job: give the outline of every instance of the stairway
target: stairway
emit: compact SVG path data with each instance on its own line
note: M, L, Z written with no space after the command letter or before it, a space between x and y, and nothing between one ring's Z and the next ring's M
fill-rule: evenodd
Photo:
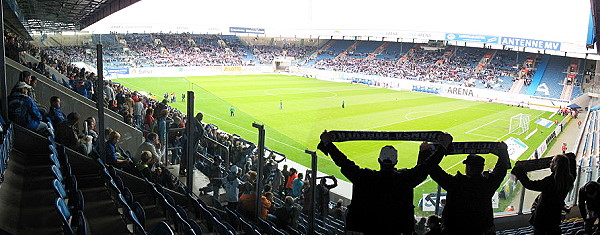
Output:
M384 44L379 47L367 56L367 59L370 60L374 59L377 55L381 54L388 46L391 43L389 42L385 42Z

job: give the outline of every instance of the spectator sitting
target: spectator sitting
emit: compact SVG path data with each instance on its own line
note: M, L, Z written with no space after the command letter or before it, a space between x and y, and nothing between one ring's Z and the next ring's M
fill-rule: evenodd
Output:
M30 97L26 95L28 90L32 87L23 82L18 82L14 89L14 90L8 98L8 106L9 118L17 124L27 128L28 129L36 132L46 136L50 134L49 132L48 125L42 121L42 117L34 101Z
M47 115L54 126L56 126L60 123L64 121L66 121L66 116L62 110L61 109L61 100L60 98L56 96L52 96L50 100L50 107L49 111Z
M35 89L37 85L38 79L36 76L31 76L30 82L28 83L31 87L28 91L28 96L30 96L37 104L37 97L36 99Z
M85 125L84 130L85 128L84 134L92 137L92 143L95 145L98 138L98 134L96 128L96 122L94 117L89 117L85 120L84 125Z
M330 213L332 217L333 217L339 220L344 220L345 210L345 209L343 206L343 201L342 199L338 199L335 206L332 209Z
M152 153L149 151L142 151L142 152L138 161L136 165L137 170L140 172L143 177L148 179L150 181L156 183L157 179L156 175L152 172L150 166L152 162ZM156 168L159 169L161 168Z
M158 136L156 133L152 132L148 134L148 135L145 142L141 143L136 152L135 158L140 160L141 154L145 151L150 151L152 155L151 163L153 164L159 162L162 157L163 154L161 150L161 144L158 140Z
M273 213L275 221L274 221L278 228L285 229L289 226L296 229L298 225L298 219L300 214L300 210L294 205L294 199L290 196L286 196L284 202L283 206L276 209Z
M67 120L59 124L56 128L56 141L65 145L65 146L85 155L91 154L92 149L92 138L89 136L85 136L81 135L78 128L78 124L80 119L80 115L76 112L72 112L67 116Z
M255 193L254 188L251 183L245 182L242 186L243 191L238 200L240 212L244 215L248 217L254 217L254 214L256 206L256 191Z
M115 167L122 168L127 168L127 163L131 162L129 161L131 160L121 155L117 150L117 144L121 136L117 131L113 131L108 135L108 139L106 142L106 164L114 165Z

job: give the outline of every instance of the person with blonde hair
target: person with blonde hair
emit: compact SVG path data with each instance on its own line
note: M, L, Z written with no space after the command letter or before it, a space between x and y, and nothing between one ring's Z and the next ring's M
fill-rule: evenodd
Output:
M124 163L125 164L131 161L130 160L121 155L118 151L117 144L121 137L120 133L116 131L112 131L108 136L108 140L106 142L106 164L110 164L120 168L124 167Z

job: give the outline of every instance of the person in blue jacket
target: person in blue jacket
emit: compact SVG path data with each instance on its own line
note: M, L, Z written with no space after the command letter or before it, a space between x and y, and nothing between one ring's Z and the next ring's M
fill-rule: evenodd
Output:
M67 120L67 118L63 111L61 109L61 100L60 98L56 96L52 96L50 100L50 107L49 111L47 115L54 126L56 126L61 123Z
M42 121L42 116L39 111L37 106L31 97L27 96L27 91L32 87L24 82L18 82L14 89L14 90L8 98L8 114L9 118L17 124L25 127L28 129L45 135L49 134L48 125Z

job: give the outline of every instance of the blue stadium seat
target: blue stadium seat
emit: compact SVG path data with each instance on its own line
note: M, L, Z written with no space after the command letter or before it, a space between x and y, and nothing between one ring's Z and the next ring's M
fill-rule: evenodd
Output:
M50 160L55 164L53 165L55 165L59 168L61 168L61 165L57 157L58 156L53 153L52 153L50 154L49 155Z
M74 235L74 233L73 229L70 224L71 214L68 207L65 202L62 198L59 197L55 199L55 208L59 214L59 216L61 220L63 229L63 233L67 235Z
M63 199L67 199L67 195L66 191L61 183L56 179L54 179L53 181L52 179L52 184L55 191L59 197Z
M134 202L132 205L132 209L134 212L137 218L142 227L146 228L146 217L145 212L142 205L138 202Z
M128 209L125 214L125 216L127 224L129 231L133 233L135 235L143 235L147 234L146 232L140 223L138 219L133 211Z
M131 192L127 187L125 187L120 191L122 192L124 197L125 197L126 202L132 206L135 201Z
M64 178L62 174L56 165L52 165L51 168L51 170L54 174L56 178L60 183L64 183Z

